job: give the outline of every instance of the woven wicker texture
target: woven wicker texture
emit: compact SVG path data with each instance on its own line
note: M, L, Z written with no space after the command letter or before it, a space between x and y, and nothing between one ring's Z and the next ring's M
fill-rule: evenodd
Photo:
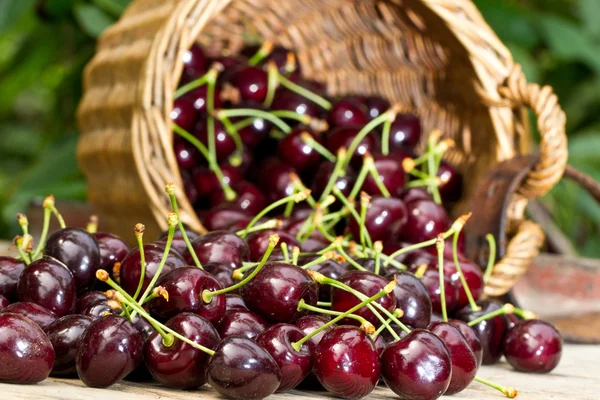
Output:
M128 238L135 223L145 222L150 235L165 227L169 207L164 184L173 181L180 190L182 185L172 148L169 112L182 68L181 53L197 40L212 52L236 52L249 36L269 39L296 50L306 76L326 83L330 94L357 93L382 95L421 117L425 133L437 128L457 143L447 157L464 175L467 185L464 200L468 199L479 178L496 163L530 150L524 107L531 107L537 115L541 135L540 160L518 193L524 199L543 195L561 178L567 159L564 115L551 89L527 83L519 67L470 1L462 0L280 0L135 0L119 21L102 35L96 55L86 68L84 80L85 92L78 114L82 136L78 150L80 164L88 179L89 200L102 214L109 215L108 227ZM516 207L510 222L520 232L514 240L529 236L528 243L539 244L537 231L531 224L521 225L523 207ZM198 231L203 229L182 192L178 195L185 222ZM503 290L508 290L523 270L500 273L500 263L496 276L503 276ZM539 246L524 247L511 244L507 248L526 252L522 266L536 255ZM515 260L508 254L504 261ZM457 208L464 209L465 200Z

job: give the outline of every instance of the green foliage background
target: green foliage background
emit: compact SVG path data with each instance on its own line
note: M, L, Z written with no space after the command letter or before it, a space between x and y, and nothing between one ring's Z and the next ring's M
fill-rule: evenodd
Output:
M93 54L96 37L119 16L130 0L0 0L0 237L9 238L17 232L14 213L24 210L33 197L52 193L61 198L85 199L85 183L75 161L76 128L74 114L81 92L81 69ZM600 0L475 0L486 19L522 65L530 81L553 85L568 116L570 163L600 180L600 27ZM557 224L574 242L582 255L600 257L600 209L591 198L569 183L562 183L541 201L551 211Z

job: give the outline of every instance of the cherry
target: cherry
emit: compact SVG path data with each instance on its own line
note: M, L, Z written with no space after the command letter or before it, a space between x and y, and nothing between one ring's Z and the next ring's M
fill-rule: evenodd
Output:
M51 343L39 326L30 319L24 316L4 311L0 316L0 360L0 382L23 384L29 384L41 382L47 378L52 368L55 357L54 351Z
M0 312L11 304L9 300L5 297L1 295L0 296Z
M55 314L43 307L37 304L29 302L19 302L11 304L2 310L2 313L9 313L18 314L28 318L44 329L58 318Z
M504 315L500 315L490 319L482 321L472 327L479 339L482 347L483 353L482 361L483 365L490 365L496 363L502 355L502 344L507 328L507 322ZM489 301L481 301L477 303L482 309L478 311L473 311L468 305L455 313L455 318L467 322L471 321L493 311L500 309L503 305Z
M298 305L301 299L308 305L316 306L318 296L318 290L317 285L307 272L296 266L287 263L277 262L267 262L253 279L240 288L240 293L249 309L259 314L268 321L276 323L281 322L289 323L294 321L307 313L298 309Z
M183 96L187 99L192 103L197 115L199 114L202 115L207 112L207 99L208 85L205 85L195 88L188 92ZM214 89L214 95L213 99L214 103L214 108L218 109L222 107L223 103L221 95L221 88L217 85Z
M402 309L404 313L400 320L401 322L414 328L426 328L430 322L432 310L432 303L427 290L420 280L410 273L406 272L396 272L385 277L390 281L396 278L396 285L393 292L396 299L396 308Z
M197 149L192 145L188 142L178 137L176 137L174 141L174 151L177 163L181 169L191 169L198 166L203 161L202 157Z
M132 322L134 326L139 330L142 335L144 339L144 343L155 331L155 330L152 326L147 320L143 318L138 315L136 315L131 322Z
M461 266L463 261L470 263L473 263L465 255L466 245L466 241L464 231L461 231L458 238L457 247L458 254L457 255L460 262L461 260ZM449 260L453 260L453 239L449 239L444 241L444 258ZM435 246L430 246L422 250L434 256L437 263L437 250Z
M452 364L452 371L450 383L445 393L446 395L450 395L458 393L465 389L474 379L478 369L478 365L476 357L467 340L462 334L458 328L446 322L434 322L427 328L432 332L438 336L443 342L449 352Z
M114 234L103 232L99 232L92 234L97 241L100 252L100 268L108 271L112 271L114 264L123 260L129 251L128 245L120 238Z
M381 181L391 195L396 198L401 191L402 191L405 184L406 178L400 161L393 155L383 156L385 155L376 155L374 158L374 165L380 177ZM372 195L380 195L382 194L372 176L368 175L363 183L362 190Z
M315 166L320 160L320 154L310 145L304 142L303 135L308 135L319 144L321 141L315 133L308 128L307 128L301 126L296 128L282 139L279 141L277 151L278 156L288 165L298 171L302 171Z
M232 137L227 132L223 124L219 120L214 120L214 133L216 157L219 162L224 160L236 150L236 145ZM194 135L203 143L208 147L208 120L203 118L199 120L194 129Z
M232 206L249 215L257 215L266 205L266 201L265 197L258 187L251 183L246 181L242 181L233 186L233 190L236 192L237 196L235 200L231 202L226 202L224 194L222 190L214 193L210 198L211 207L215 207L221 204L227 204Z
M317 315L309 315L299 318L295 323L296 327L297 327L303 332L304 336L308 335L314 331L320 328L329 321L325 318ZM309 339L309 343L311 343L313 350L317 346L325 334L335 328L335 324L321 331L313 336Z
M70 270L61 262L50 257L44 257L31 263L23 272L20 277L17 291L18 295L19 301L35 303L54 313L56 316L60 317L68 314L75 309L76 293L75 282Z
M335 166L335 164L328 161L323 161L319 165L311 187L313 192L313 196L320 197L327 186ZM344 174L336 179L336 186L345 196L349 195L356 179L356 174L351 168L347 168Z
M203 264L213 262L219 262L229 265L232 269L236 269L242 267L242 262L248 260L249 253L249 249L246 241L233 233L222 231L214 231L203 235L192 241L192 246L198 257L199 261ZM193 258L187 251L184 255L185 260L188 264L193 265Z
M226 296L226 311L239 310L248 310L247 306L244 301L242 297L240 295L236 294L227 293Z
M509 330L513 328L513 327L522 320L515 314L506 314L505 317L507 321L507 330Z
M444 202L457 201L460 197L462 193L462 188L463 184L462 177L452 166L444 161L442 161L439 166L437 174L441 181L438 187L439 192Z
M452 377L452 363L450 355L443 341L433 333L425 330L418 329L413 331L403 338L387 346L381 355L382 371L383 380L391 390L403 399L436 399L442 396L448 388Z
M509 364L519 371L541 373L547 373L553 370L558 364L562 355L562 339L560 334L554 326L542 320L523 320L516 324L512 329L508 331L504 340L503 352Z
M377 351L373 342L367 334L358 328L347 326L339 326L326 333L315 349L313 356L314 372L321 384L330 392L337 396L344 398L361 398L372 392L380 378L381 365Z
M181 97L174 100L173 107L170 113L170 117L172 121L183 129L189 132L193 128L196 121L196 111L194 105L192 101L185 97Z
M168 387L187 390L198 388L206 383L205 371L209 358L208 354L178 339L174 339L174 343L168 346L163 343L163 337L156 331L149 337L144 346L144 359L147 367L155 380ZM214 348L220 340L219 334L212 324L203 318L191 313L181 313L168 320L165 325L188 339L210 349Z
M238 90L241 100L246 101L251 101L261 103L265 100L268 90L268 79L267 72L259 67L246 66L236 69L228 78L228 83Z
M180 169L185 194L189 201L192 205L196 204L200 198L200 196L196 188L191 175L187 170Z
M342 147L349 148L352 142L361 130L362 126L350 125L332 128L327 134L325 138L325 145L330 152L337 153L338 149ZM362 164L363 156L368 153L374 153L377 148L377 141L374 135L370 134L363 138L359 143L354 154L351 155L353 165L358 165Z
M11 257L0 256L0 294L9 300L12 301L16 300L17 294L17 287L20 275L25 268L25 264L21 261Z
M225 288L233 285L236 283L233 279L232 274L233 272L229 265L221 263L208 263L203 265L204 270L213 275L222 287Z
M238 132L245 146L249 147L250 149L254 149L258 144L262 142L273 127L272 123L262 118L254 118L251 125L238 129ZM262 104L243 102L239 104L239 108L252 108L264 111ZM239 122L245 118L240 117L238 118L232 118L232 122Z
M419 187L412 188L408 188L403 190L398 196L401 199L407 204L414 201L419 200L424 200L433 201L433 198L429 192L425 188Z
M238 168L226 164L220 166L223 177L222 182L220 182L216 175L207 167L200 167L194 170L192 174L193 182L199 197L207 197L214 193L214 192L222 189L221 183L226 183L230 186L233 186L242 181L243 177Z
M240 309L234 309L226 312L226 313L222 320L217 327L221 338L225 338L235 336L244 337L253 340L255 340L258 335L270 326L261 316L248 310Z
M134 370L143 361L143 336L132 323L121 317L114 315L108 315L94 321L87 329L81 339L76 356L76 367L79 378L88 386L102 388L107 387L121 380Z
M412 148L416 147L420 140L421 136L421 127L419 118L413 114L405 113L397 115L391 125L390 136L390 148Z
M310 270L317 272L327 277L332 279L337 280L343 275L347 272L347 268L343 266L332 260L326 260L316 265L311 267L310 266ZM329 286L325 285L319 285L319 301L329 302L331 297L331 291ZM308 262L308 260L301 260L303 262Z
M94 303L90 304L81 311L81 315L89 317L95 320L102 317L107 313L118 315L123 311L119 308L113 309L108 305L108 300L103 300L105 301L101 301Z
M282 230L268 229L250 233L247 238L247 242L250 250L250 261L259 261L263 256L267 249L269 242L269 237L273 234L279 235L279 244L286 243L289 248L299 245L295 237L287 231ZM279 321L283 323L288 321Z
M434 313L441 313L441 293L439 281L439 274L437 270L427 269L421 279L421 283L428 289L430 300L431 298L432 309ZM444 283L446 307L447 311L449 312L457 308L458 301L458 288L453 284L451 279L446 274L444 277Z
M274 393L279 387L281 383L281 372L277 364L266 350L247 338L235 337L229 337L221 341L215 349L215 353L210 360L206 372L208 382L220 395L232 399L262 399Z
M370 201L367 208L364 227L368 232L372 241L382 241L398 235L401 230L403 230L407 220L407 210L403 202L399 199L373 196ZM355 240L359 240L360 236L360 225L353 217L349 222L348 226ZM360 216L361 210L361 205L357 203L357 211Z
M365 125L369 120L366 107L357 101L351 98L341 98L333 103L331 108L328 112L327 119L330 127L357 125Z
M260 334L256 340L257 344L263 347L273 358L278 365L282 375L281 383L277 391L280 392L285 392L295 387L305 379L311 371L312 367L312 351L310 342L303 344L297 352L291 344L305 337L303 331L293 325L285 324L275 324Z
M158 285L163 287L169 295L168 301L162 297L157 297L149 303L151 312L163 319L167 319L172 317L179 313L186 312L192 312L206 319L215 325L219 323L224 316L226 308L225 295L215 295L209 303L205 303L201 298L203 290L216 291L222 288L217 279L207 272L195 267L185 267L176 269L165 275L158 280Z
M55 321L48 326L44 330L54 349L55 354L55 358L51 373L53 376L64 377L69 377L76 376L76 368L75 361L78 347L81 338L85 331L92 323L92 319L88 317L80 315L67 315Z
M300 115L306 115L317 118L321 116L320 107L315 103L305 97L285 89L281 90L277 90L271 108L277 110L286 110L295 112ZM285 120L293 124L298 123L295 121Z
M473 298L476 302L482 297L484 288L483 275L479 267L469 260L464 259L460 261L460 266L466 282L471 292ZM449 276L451 278L452 282L458 290L458 301L457 308L461 308L469 304L469 302L464 288L460 279L460 275L457 271L456 267L453 261L446 260L443 267L445 276Z
M241 210L234 204L230 205L224 204L224 205L216 207L210 210L202 217L202 221L205 228L210 231L232 230L232 227L236 226L240 223L246 224L249 220L251 214L243 210Z
M367 112L369 120L371 120L377 117L387 111L391 106L390 102L383 98L378 96L368 96L363 102L367 108Z
M82 293L90 289L96 281L95 276L96 271L99 269L101 260L98 243L92 235L83 229L79 228L66 228L58 230L51 234L46 243L45 248L45 254L54 258L65 264L71 271L75 280L75 284L78 293Z
M374 295L382 290L389 282L383 277L370 272L362 271L350 271L343 275L338 281L369 297ZM351 293L342 289L331 287L331 309L340 312L344 312L361 303L361 300ZM386 309L391 312L396 308L396 300L393 292L375 300ZM374 314L365 306L353 313L364 318L372 324L376 326L380 325L380 322ZM350 324L357 324L357 321L348 319L343 320Z
M171 247L172 249L177 250L181 255L187 250L187 246L183 238L183 236L180 230L176 230L173 236ZM195 232L187 228L184 228L187 236L190 241L195 239L200 236ZM157 241L158 242L166 243L168 236L168 230L164 231L158 236Z
M293 194L294 188L289 174L296 171L293 168L284 163L279 159L271 157L264 160L258 167L258 175L259 179L258 184L266 196L268 201L272 202Z
M208 60L204 52L200 46L194 44L194 45L184 52L183 56L184 68L183 73L183 77L187 80L191 80L196 79L200 77L206 72L208 65Z
M405 227L400 233L400 238L412 242L417 243L429 240L446 231L449 227L450 221L446 212L443 207L432 201L424 200L417 200L406 203L406 207L408 212Z
M76 313L81 314L83 310L92 304L99 302L106 301L108 300L106 296L103 292L96 290L87 292L78 298L76 302Z
M234 70L238 67L244 66L247 63L245 59L236 55L227 56L221 55L216 55L218 56L212 57L212 61L216 63L220 63L225 69L224 73L230 70Z
M447 322L459 329L469 344L476 358L478 366L481 366L482 362L483 355L483 351L481 343L479 339L473 330L463 321L452 319ZM514 314L508 314L509 316Z

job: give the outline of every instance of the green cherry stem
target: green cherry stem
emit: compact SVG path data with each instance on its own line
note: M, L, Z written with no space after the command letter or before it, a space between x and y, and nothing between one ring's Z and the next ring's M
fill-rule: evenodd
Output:
M297 246L293 246L292 249L292 258L291 263L296 266L298 265L298 261L300 253L300 248Z
M13 242L14 243L19 254L25 265L29 265L32 261L24 250L23 247L23 237L21 236L16 236Z
M308 132L303 132L300 136L302 141L308 146L315 150L319 154L326 159L331 162L335 162L337 157L333 154L326 148L321 144L314 139Z
M467 325L471 327L476 325L481 322L495 317L500 315L511 314L514 312L515 308L512 304L508 303L496 310L481 316L467 323Z
M201 293L201 298L203 302L207 304L211 302L213 297L219 295L228 293L237 289L241 287L254 278L260 271L267 261L275 247L276 247L279 241L279 237L276 233L269 236L268 242L268 246L260 262L256 268L245 278L239 282L233 285L223 289L213 291L206 289Z
M489 249L489 257L487 265L485 271L483 279L485 284L487 284L492 274L493 270L496 260L496 250L497 252L495 237L491 234L486 234L486 240L488 241Z
M225 117L219 121L221 121L227 133L233 140L236 148L234 154L236 154L239 161L235 166L239 166L241 162L241 156L244 147L243 142L237 130L231 121L226 117Z
M372 324L362 317L358 315L354 314L349 314L345 315L345 313L315 306L312 306L305 303L304 299L301 299L299 303L297 308L299 311L304 310L327 315L338 316L342 315L343 317L353 319L361 323L361 327L366 327Z
M375 261L374 274L379 275L381 263L381 254L383 250L383 245L381 241L377 241L373 244L373 248L375 252Z
M242 117L250 117L259 118L267 120L271 122L275 125L282 131L288 135L291 131L291 127L281 119L268 112L260 110L247 108L240 108L238 109L222 109L217 111L216 114L217 119L222 120L223 118Z
M320 197L319 202L323 202L331 193L336 186L337 179L343 175L345 170L344 164L347 153L345 148L341 146L338 150L335 164L330 177L324 190Z
M518 392L516 388L512 387L503 386L490 381L485 379L478 376L477 376L473 379L476 381L490 387L499 391L506 396L506 397L511 399L517 397Z
M364 183L366 178L369 173L370 165L374 163L373 159L370 153L366 153L363 157L363 163L355 182L355 183L348 197L349 198L353 199L357 197Z
M269 65L269 69L273 69L276 73L277 79L280 84L287 89L299 95L300 95L317 104L326 110L330 110L332 106L331 102L326 99L307 89L291 81L280 73L273 64Z
M266 221L263 223L256 225L252 227L248 230L248 233L250 233L263 230L279 228L283 225L283 221L278 219L273 219ZM240 236L244 234L245 230L246 229L243 229L236 232L236 235Z
M373 341L382 333L385 328L386 330L386 325L382 324L376 331L372 336ZM392 313L396 318L401 318L404 314L403 310L399 309L395 309ZM389 317L386 321L388 325L392 323L392 321Z
M389 153L389 139L391 127L393 120L387 118L383 124L382 131L382 154L386 157Z
M44 199L43 205L44 212L43 221L43 226L42 231L38 245L32 256L34 260L40 255L44 248L46 242L49 229L51 215L52 211L50 205L54 203L54 196L49 196Z
M379 190L384 197L389 198L391 197L391 195L384 183L379 173L376 168L375 164L373 162L369 169L369 173L373 179Z
M277 65L273 62L269 62L267 70L267 94L263 103L265 108L270 108L274 99L275 94L276 90L279 85L278 77L279 73Z
M143 235L145 230L145 226L141 223L135 224L134 231L138 247L139 248L140 260L141 269L139 282L135 293L132 299L136 300L140 294L146 274L146 267L144 246L143 239Z
M255 66L261 62L270 55L273 49L274 45L272 41L266 40L252 57L248 61L248 65Z
M304 114L300 114L294 111L288 110L274 110L269 112L271 115L282 119L287 119L294 120L306 125L310 124L312 118L308 115Z
M24 235L30 234L29 233L28 228L29 222L28 224L28 219L25 214L19 213L18 213L16 217L16 219L22 230L23 234Z
M291 260L289 254L288 246L286 242L282 242L280 245L281 250L284 258L283 262L290 262Z
M318 301L317 303L317 307L331 307L332 305L332 303L330 302L324 302Z
M481 309L476 303L473 297L469 286L465 278L458 259L458 239L461 231L456 231L453 236L452 249L453 257L453 261L456 269L459 275L459 278L464 290L468 300L470 306L473 311L477 311Z
M193 259L195 266L200 269L204 269L203 268L191 243L188 236L182 221L180 217L178 205L175 193L176 192L175 183L170 183L166 185L165 190L169 197L173 212L178 216L179 222L178 227L184 241L189 252Z
M371 197L365 192L361 192L360 197L360 221L359 219L360 237L361 243L363 248L372 248L373 244L367 229L366 228L366 214L369 207Z
M174 94L174 98L176 99L191 91L192 90L202 86L210 82L216 82L217 77L219 73L223 68L222 64L215 63L203 76L188 83L182 86L176 90Z
M335 253L332 251L327 251L327 252L302 266L300 268L304 270L307 270L311 268L324 262L325 261L333 259L335 257Z
M237 131L238 131L244 128L252 125L256 119L257 118L252 117L248 117L238 122L233 124L233 128Z
M513 313L523 319L534 319L538 318L536 314L530 311L515 307L514 308Z
M257 267L260 263L261 262L252 262L248 263L244 262L243 266L232 271L232 278L235 280L239 280L243 279L243 276L245 272L249 270Z
M445 297L444 267L443 269L444 261L443 255L444 251L444 239L443 234L440 234L436 240L436 246L438 257L438 271L439 275L440 297L441 309L443 321L447 322L448 320Z
M95 215L91 215L88 222L86 226L86 230L88 233L93 234L97 233L98 229L98 217Z

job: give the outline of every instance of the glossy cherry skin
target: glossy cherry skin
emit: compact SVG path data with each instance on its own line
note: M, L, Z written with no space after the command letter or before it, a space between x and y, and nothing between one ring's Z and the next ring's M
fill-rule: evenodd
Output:
M243 299L240 295L236 294L227 293L226 296L226 311L239 310L248 310L248 309Z
M202 157L197 149L192 145L188 142L183 139L179 138L174 138L174 145L173 149L177 163L181 169L189 170L193 168L198 166L202 161Z
M432 306L432 311L435 313L441 313L441 301L440 299L441 293L439 281L439 274L437 270L427 269L421 279L421 283L425 286L428 291ZM458 300L458 290L451 280L448 276L444 276L444 283L446 306L447 313L457 308Z
M480 300L483 294L484 287L483 276L480 268L468 259L459 260L460 266L466 282L471 292L473 299L476 301ZM445 276L449 276L458 290L458 301L457 308L461 308L469 304L469 302L464 288L460 279L460 275L457 271L454 262L449 260L444 262L444 272Z
M319 165L311 186L313 197L317 198L321 196L327 186L334 169L334 164L328 161L324 161ZM356 179L356 175L352 168L347 168L343 175L338 177L336 180L336 186L345 196L349 196Z
M321 110L319 106L311 101L300 95L299 95L286 89L277 91L271 109L293 111L300 115L308 115L316 118L320 116ZM290 120L286 120L288 123L297 124L297 121Z
M172 121L186 131L190 132L193 128L196 121L196 111L194 105L192 101L185 97L181 97L174 100L172 110L171 108L170 117Z
M39 305L34 303L28 302L18 302L11 304L2 310L3 313L9 313L18 314L24 316L28 318L44 329L58 318L54 313Z
M273 202L290 195L294 193L294 188L289 174L297 172L292 168L279 159L271 157L264 160L261 163L258 167L258 173L259 179L258 184L261 189L267 198L267 202Z
M33 262L25 269L21 275L18 286L18 295L19 301L26 302L33 302L49 310L59 317L66 315L75 309L76 295L75 281L71 272L63 263L50 257L44 257Z
M187 250L187 246L183 238L182 232L178 229L174 232L171 248L177 250L181 255ZM195 232L185 227L186 234L190 242L200 236ZM166 243L168 236L168 231L163 231L158 237L156 241Z
M20 384L29 384L41 382L48 377L55 359L55 354L51 343L39 326L31 320L24 316L4 311L0 316L0 360L0 382Z
M509 330L511 329L517 324L521 321L521 317L520 319L516 314L506 314L505 317L507 321L507 330Z
M452 366L452 374L450 384L445 393L447 395L458 393L465 389L474 379L478 369L477 359L467 340L462 334L458 328L446 322L434 322L427 328L432 332L438 336L444 343L450 355Z
M208 354L176 338L173 344L168 347L164 345L162 336L156 332L149 337L144 346L144 359L148 369L156 381L168 387L187 390L198 388L206 383L205 371L209 358ZM210 349L214 349L220 340L219 334L212 324L203 318L191 313L182 313L167 321L166 326L192 341Z
M299 243L293 235L284 230L277 229L272 230L263 230L251 233L247 237L247 242L250 249L250 261L260 261L268 248L269 238L272 234L277 234L279 238L278 246L285 242L290 250L294 246L299 246Z
M0 312L11 304L9 300L5 297L1 295L0 296Z
M325 317L316 315L307 315L297 320L294 324L302 331L305 336L311 333L326 324L329 321ZM312 345L313 350L318 344L326 333L333 329L337 325L334 325L326 328L310 338L309 341Z
M391 106L390 102L383 98L378 96L368 96L363 102L367 108L367 113L370 121L383 113L388 110Z
M337 280L343 275L347 272L347 269L343 266L332 260L326 260L321 263L309 268L311 270L319 273L329 278ZM319 301L329 302L331 297L331 293L330 286L326 285L319 285ZM303 265L300 262L299 265Z
M84 333L77 351L76 360L76 367L79 378L88 386L102 388L110 386L124 378L136 368L143 360L143 336L134 325L120 316L108 315L93 322Z
M450 220L444 208L432 201L422 200L406 203L407 211L407 221L405 227L400 234L400 238L413 243L417 243L429 240L446 231L450 225Z
M229 265L233 269L241 267L243 261L249 261L249 250L248 245L245 240L234 234L226 231L215 231L203 235L192 241L192 246L198 257L199 261L203 264L211 262L218 262ZM187 251L184 255L185 261L190 265L194 265L192 256Z
M482 365L483 352L480 340L479 339L471 327L468 326L466 322L453 319L451 319L447 322L459 329L469 344L476 358L478 367Z
M107 313L111 313L115 315L119 315L123 310L119 307L115 308L111 308L107 299L101 300L90 304L81 310L80 314L91 318L95 320L102 317Z
M82 293L90 289L96 281L95 273L99 269L101 260L98 243L92 235L83 229L79 228L65 228L56 231L50 235L46 243L45 250L45 254L54 258L65 264L71 271L75 279L75 284L78 293Z
M17 296L17 287L20 275L25 268L25 264L21 261L11 257L0 256L0 294L9 300L12 301L16 300Z
M443 161L439 165L437 176L440 178L441 182L438 189L442 198L445 202L454 201L458 200L462 194L463 186L463 182L462 177L457 170L447 163Z
M472 327L479 339L483 350L483 356L482 361L483 365L490 365L495 363L502 357L502 348L503 340L507 330L507 322L505 316L501 315L481 322ZM471 321L479 317L499 309L501 305L497 303L489 301L481 301L477 303L481 307L481 311L472 311L468 305L455 313L455 318L467 322Z
M523 320L516 324L506 335L503 347L503 352L509 364L518 371L540 373L547 373L553 370L559 364L562 354L562 339L560 334L556 328L551 324L541 320Z
M209 210L201 219L205 228L210 231L231 230L233 226L235 226L240 223L247 221L250 217L249 213L238 209L238 207L234 206L223 205Z
M414 399L433 400L442 396L448 388L452 377L452 362L448 350L441 339L431 332L418 329L412 332L402 339L387 346L381 355L382 371L382 376L388 387L403 399Z
M240 289L240 294L249 309L257 313L270 322L275 323L283 322L290 323L305 315L307 311L297 311L299 300L304 300L306 304L315 306L318 299L318 290L317 285L305 271L298 267L287 263L277 262L267 262L257 275Z
M139 249L133 249L125 258L121 263L120 274L120 284L123 289L132 296L135 293L138 287L141 275L141 261ZM155 244L150 243L144 245L145 267L145 274L142 285L141 294L145 291L157 271L165 249ZM163 276L171 271L186 265L185 261L182 258L176 251L171 251L168 256L161 272L159 276Z
M254 341L258 335L269 327L269 325L262 317L255 313L247 310L235 309L227 312L218 326L218 331L221 338L236 336L245 337Z
M313 358L314 372L321 384L330 392L337 396L344 398L361 398L372 392L380 378L381 366L378 353L373 342L367 334L358 328L349 326L340 326L333 329L326 334L315 348Z
M407 219L407 210L404 204L401 200L394 198L388 198L380 196L374 196L371 199L366 212L365 225L372 241L382 241L395 236L403 229ZM360 241L360 230L359 223L352 217L348 226L355 240ZM361 208L360 204L357 204L357 211L360 216Z
M406 188L400 193L398 197L407 203L417 200L426 200L433 201L433 197L425 188L421 187L415 187L413 188Z
M221 122L215 119L214 124L214 133L216 157L219 162L224 160L236 150L235 140L227 133L225 128ZM208 147L208 123L206 119L200 119L194 129L194 135L203 143Z
M360 131L363 126L349 125L347 126L340 126L328 131L325 140L325 145L327 149L335 154L339 148L344 147L348 149L351 144ZM377 149L377 140L373 134L369 134L360 141L352 157L352 161L353 165L362 165L362 157L367 153L374 153Z
M183 57L184 66L183 75L186 80L191 80L199 78L205 73L208 68L209 62L207 57L204 52L200 46L194 44L188 50L184 52Z
M331 109L328 111L327 118L328 123L331 128L338 126L361 125L365 125L369 120L366 107L358 102L351 98L341 98L333 103Z
M396 299L396 308L402 309L404 314L400 319L401 322L414 328L426 328L430 321L432 312L431 300L427 290L420 280L410 273L406 272L396 272L398 273L388 275L386 278L390 280L396 278L396 285L393 292Z
M369 297L373 296L383 289L389 282L383 277L370 272L358 271L350 271L342 276L339 281ZM331 289L331 309L335 311L344 312L359 304L361 301L353 294L344 290L333 287ZM396 301L394 293L392 292L376 300L379 304L392 313L396 306ZM364 318L374 325L378 327L381 323L373 313L365 306L353 313ZM347 323L352 324L357 324L356 320L348 320Z
M210 360L206 371L208 383L221 395L233 400L260 399L268 397L278 389L281 383L281 372L277 364L267 351L254 342L246 338L236 337L231 337L222 340L215 349L215 353Z
M114 264L123 260L129 251L128 245L120 238L114 234L103 232L98 232L93 234L98 244L100 252L100 264L99 268L111 272Z
M305 379L311 371L312 367L312 351L310 342L304 343L298 352L292 347L292 343L296 342L303 338L304 334L300 329L293 325L285 324L276 324L260 334L256 340L257 344L263 347L273 358L279 366L282 376L281 384L277 390L279 392L285 392L295 387Z
M69 377L76 376L76 367L75 362L78 346L83 335L86 330L92 323L92 319L88 317L80 315L67 315L55 321L44 330L54 349L55 355L54 366L53 364L51 375L59 377Z
M228 83L230 84L239 91L240 99L244 101L251 101L261 103L265 101L268 89L268 79L266 70L256 67L248 66L236 70L230 75Z
M234 185L232 189L236 192L237 196L236 199L230 202L226 202L223 190L216 191L210 198L211 207L215 207L222 204L227 204L232 206L249 215L256 215L267 206L266 199L264 195L256 185L246 181L242 181Z
M397 115L395 120L391 123L390 138L390 148L414 148L419 143L421 136L421 127L419 118L412 114L404 113Z
M221 190L221 183L215 174L207 167L202 166L192 171L192 177L195 188L200 198L204 198L209 196L217 191ZM223 177L222 182L226 183L230 186L234 186L243 180L243 177L239 169L229 165L221 163L220 167Z
M108 300L105 294L98 290L96 290L87 292L78 298L76 304L76 313L80 314L82 311L84 309L90 305L99 302Z
M169 294L169 300L159 297L153 300L149 303L151 312L161 318L166 319L170 318L179 313L186 312L192 312L206 319L215 325L219 323L224 316L226 308L225 295L223 294L214 296L209 303L205 303L201 297L204 290L214 291L223 289L215 278L206 271L193 267L178 268L164 276L158 281L158 285L164 287Z
M288 134L278 142L277 155L287 164L298 171L302 171L315 166L318 164L321 158L320 154L311 146L303 141L302 138L303 133L306 133L312 137L316 142L320 143L321 141L315 133L308 128L302 127L298 127Z
M201 115L203 117L206 112L207 104L207 99L208 85L203 85L190 91L186 93L183 97L187 98L192 103L197 115ZM223 105L221 94L221 89L218 84L214 89L214 108L217 109L221 108Z
M374 164L381 181L388 191L393 197L397 197L402 190L406 182L406 176L400 161L395 156L391 155L386 156L382 155L376 155L374 158ZM362 190L371 195L383 195L372 176L369 174L365 180Z
M214 276L223 288L225 288L233 285L236 283L233 279L232 274L233 272L229 266L225 264L221 263L207 263L203 265L204 270Z

